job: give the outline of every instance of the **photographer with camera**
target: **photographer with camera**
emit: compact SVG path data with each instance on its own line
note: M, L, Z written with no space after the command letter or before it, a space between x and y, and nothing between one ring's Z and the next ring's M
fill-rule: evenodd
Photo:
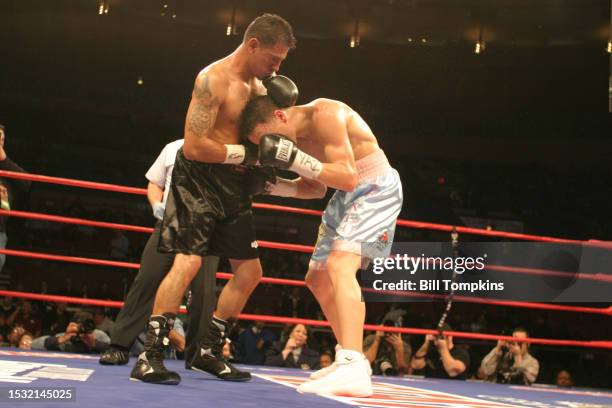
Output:
M508 342L499 340L497 344L483 359L481 363L481 368L485 375L485 380L491 382L514 384L531 385L537 378L539 371L539 361L528 353L529 344L525 342ZM517 328L513 331L512 336L518 338L528 338L528 332L522 328Z
M422 370L425 377L435 378L458 379L466 380L470 360L469 355L467 351L461 348L455 347L452 336L444 335L426 335L424 343L417 351L412 358L411 365L414 370ZM453 330L448 324L444 324L442 328L444 332Z
M409 344L404 341L400 333L396 333L376 331L376 333L367 336L364 340L363 346L364 354L371 365L373 374L377 375L392 376L397 376L409 373L410 365L411 348ZM398 327L398 322L391 320L384 320L383 326Z
M32 349L58 350L76 353L100 353L104 351L109 347L110 339L108 335L102 331L95 328L95 322L90 318L76 316L68 325L65 332L52 336L44 336L34 340L32 343Z

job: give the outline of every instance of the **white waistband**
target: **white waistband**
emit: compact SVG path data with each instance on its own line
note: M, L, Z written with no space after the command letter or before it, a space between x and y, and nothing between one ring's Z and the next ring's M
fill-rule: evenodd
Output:
M374 152L360 159L355 162L357 169L359 182L371 179L386 173L391 167L385 154L382 150L379 149Z

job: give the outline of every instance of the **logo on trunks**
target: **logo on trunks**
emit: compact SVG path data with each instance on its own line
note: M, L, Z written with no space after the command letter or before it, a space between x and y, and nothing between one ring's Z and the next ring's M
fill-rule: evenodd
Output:
M281 160L279 161L289 162L290 154L291 151L293 147L293 142L290 141L285 139L281 139L277 147L276 156L275 154L276 159Z
M388 243L388 235L387 231L385 231L378 237L378 241L384 243Z
M254 248L258 248L258 243L257 241L253 241L252 243L251 241L251 247Z

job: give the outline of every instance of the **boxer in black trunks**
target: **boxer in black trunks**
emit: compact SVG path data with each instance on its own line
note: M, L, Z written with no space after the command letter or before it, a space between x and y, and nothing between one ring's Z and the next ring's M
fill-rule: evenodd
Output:
M130 287L127 297L111 331L111 346L100 355L99 363L105 365L126 365L129 361L130 350L145 326L151 313L156 292L161 282L172 266L175 254L158 252L158 246L166 199L170 189L171 177L177 152L184 142L182 138L166 145L145 175L148 180L147 197L153 211L153 215L157 220L154 231L149 237L142 253L139 271ZM216 303L215 286L218 256L205 256L202 267L210 272L200 271L191 283L192 299L197 299L189 305L190 318L186 336L182 339L186 346L184 353L186 361L190 361L195 351L199 351L199 340L207 333L212 312ZM175 344L180 341L181 335L170 332L170 340Z
M145 349L131 373L131 379L152 383L177 384L181 381L178 373L167 370L163 363L163 352L169 343L168 334L172 327L183 294L200 267L204 255L211 254L229 257L234 275L221 292L207 335L202 339L199 350L191 361L191 368L210 373L224 380L245 381L250 379L250 373L239 371L223 358L221 352L229 327L229 322L239 314L263 274L257 251L251 207L251 194L266 186L261 177L271 180L277 179L261 171L254 172L246 166L257 163L257 146L248 143L239 144L237 124L241 111L251 97L267 92L280 107L294 104L297 97L297 89L290 79L280 76L273 76L295 44L291 26L279 16L266 14L255 19L247 28L242 43L233 53L203 69L197 76L186 118L183 147L177 154L170 191L162 224L159 250L176 253L173 266L160 285L155 298Z

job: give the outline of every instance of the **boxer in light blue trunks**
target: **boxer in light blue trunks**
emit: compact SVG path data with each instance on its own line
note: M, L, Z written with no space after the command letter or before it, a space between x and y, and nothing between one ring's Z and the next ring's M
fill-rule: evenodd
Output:
M318 99L306 104L279 110L268 96L258 96L249 101L240 117L239 132L241 137L259 145L259 160L260 164L293 171L301 177L291 180L276 177L276 184L269 184L269 194L307 199L324 197L327 186L337 190L327 205L319 231L319 235L306 278L306 283L317 299L338 341L339 347L334 364L311 375L311 380L298 387L299 392L364 397L372 395L370 367L362 352L363 328L365 317L365 305L362 301L356 274L367 258L388 256L394 236L396 220L402 205L402 188L398 173L391 166L368 125L357 113L344 103L328 99ZM376 250L362 254L363 243L371 243L368 248Z

